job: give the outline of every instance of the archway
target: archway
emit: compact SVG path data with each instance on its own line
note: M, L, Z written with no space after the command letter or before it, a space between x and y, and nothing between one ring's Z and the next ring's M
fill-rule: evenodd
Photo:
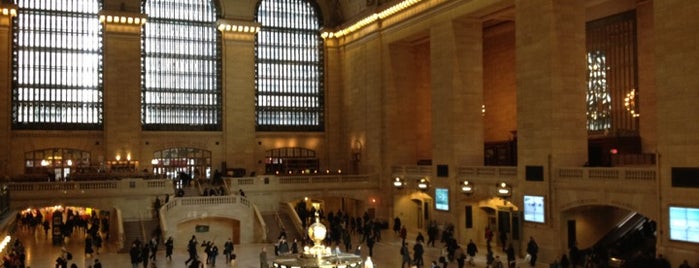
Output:
M89 237L91 243L95 243L98 239L101 247L103 241L109 240L116 228L111 228L113 219L114 209L100 209L92 207L73 206L53 205L55 206L31 207L18 212L17 217L17 226L23 230L29 230L44 235L46 239L51 239L52 243L56 245L64 245L66 240L74 237L76 230L80 235L85 234L85 237L78 237L78 242Z
M197 241L209 241L215 243L220 249L229 237L234 244L240 244L240 239L241 225L239 220L222 217L205 217L203 218L191 219L178 223L173 239L176 241L188 241L193 235L197 237Z
M477 201L478 213L474 213L473 220L475 228L480 231L479 234L491 233L491 241L488 242L485 235L477 235L478 239L482 239L483 243L491 243L492 246L502 249L511 243L517 248L522 240L521 235L522 226L521 223L521 211L516 205L506 199L498 197L493 197Z

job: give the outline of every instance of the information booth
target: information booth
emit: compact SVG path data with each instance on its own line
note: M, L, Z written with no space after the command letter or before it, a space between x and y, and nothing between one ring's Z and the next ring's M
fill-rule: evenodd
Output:
M54 245L62 245L64 241L63 230L63 216L61 211L57 210L53 212L52 219L52 240Z

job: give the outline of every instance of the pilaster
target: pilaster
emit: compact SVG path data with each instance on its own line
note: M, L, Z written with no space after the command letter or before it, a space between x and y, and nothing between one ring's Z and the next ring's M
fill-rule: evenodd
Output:
M483 122L481 109L483 102L483 50L482 25L480 20L460 19L446 21L432 27L430 33L431 80L432 100L432 121L433 165L447 164L451 170L450 174L456 174L456 167L461 166L483 165Z
M12 95L12 79L11 62L12 56L11 52L12 44L12 19L16 14L17 11L15 5L6 5L0 4L0 106L2 110L0 113L0 151L5 152L0 155L0 179L11 174L9 165L11 154L11 133L12 111L11 105Z
M254 22L230 20L220 20L218 24L222 34L222 69L224 109L223 115L224 151L224 158L228 168L237 167L245 168L248 172L255 171L261 175L264 170L264 165L257 165L255 161L264 159L264 154L256 156L255 107L255 52L254 42L256 34L259 30L259 25Z
M516 8L516 67L517 101L518 179L513 188L513 202L522 207L522 194L532 194L544 196L547 205L554 207L548 211L557 211L556 197L552 185L552 174L558 167L575 166L583 166L587 159L587 141L585 97L586 92L585 29L585 1L565 0L520 0L515 2ZM523 247L531 235L540 245L540 256L542 263L558 257L561 240L562 230L559 215L546 215L545 224L525 223L520 239ZM526 181L525 166L542 166L544 171L544 181Z
M117 157L123 160L146 161L151 158L139 155L141 144L141 34L142 26L145 22L145 17L139 13L104 11L99 15L103 28L103 49L104 123L105 161L114 161ZM148 163L139 163L143 165Z
M697 188L683 187L672 187L672 167L699 167L699 123L696 119L699 115L697 104L699 100L699 78L696 74L699 64L699 52L697 48L699 37L693 29L699 28L699 20L695 17L699 9L699 3L692 1L653 1L653 13L655 44L655 66L657 122L657 136L659 192L659 204L660 218L658 224L657 251L669 258L672 263L679 263L684 259L692 260L699 249L696 243L677 242L669 239L669 205L697 208Z

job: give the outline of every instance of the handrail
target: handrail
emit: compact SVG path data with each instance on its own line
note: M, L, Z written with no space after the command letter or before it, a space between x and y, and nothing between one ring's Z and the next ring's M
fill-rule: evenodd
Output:
M276 219L277 225L278 226L279 226L281 230L286 230L286 229L282 221L280 216L279 215L278 211L274 211L275 221Z
M66 191L75 190L111 189L121 191L139 189L166 188L171 184L167 179L155 180L145 180L137 178L132 179L124 179L116 181L80 181L58 182L41 182L29 181L25 182L19 181L14 181L7 184L8 189L13 193L22 192L51 191L60 190Z
M558 173L557 179L564 180L589 181L606 180L625 182L623 181L632 182L652 182L657 180L657 170L654 168L610 168L588 167L563 167L558 169Z
M175 203L175 198L169 200L169 202L159 208L158 212L159 218L158 216L159 220L160 227L162 231L162 239L164 240L168 237L167 218L165 213L169 210L165 208L171 203Z
M125 230L124 232L123 217L121 211L122 210L116 209L117 231L117 248L123 248L126 237Z
M294 226L298 233L302 235L305 234L305 230L304 230L302 222L300 218L294 209L291 203L285 202L284 204L283 202L281 208L285 210L287 214L291 217L291 219L293 222Z
M256 205L252 204L252 206L255 216L260 224L261 225L262 233L262 238L261 236L262 241L267 241L267 234L269 230L267 225L261 213L257 207Z

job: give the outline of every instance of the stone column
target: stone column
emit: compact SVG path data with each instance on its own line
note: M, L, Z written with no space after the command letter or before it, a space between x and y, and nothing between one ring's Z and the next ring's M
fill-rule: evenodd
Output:
M550 211L555 211L556 203L552 185L552 174L558 167L573 166L583 166L587 159L587 140L585 99L586 91L585 1L567 0L520 0L515 2L516 8L516 57L518 156L518 179L513 188L513 202L520 207L523 193L542 195L551 207ZM559 256L564 234L560 230L559 216L548 214L545 225L533 227L524 225L523 232L520 236L521 246L525 247L530 235L536 239L540 248L540 257L542 264ZM525 181L525 166L542 166L544 170L544 181Z
M430 30L430 74L432 107L431 112L432 126L418 126L431 128L433 165L437 169L430 183L434 187L445 187L453 190L449 193L452 207L449 213L434 211L433 217L453 223L457 226L456 235L459 240L477 235L473 229L469 230L463 228L464 211L462 202L459 202L461 194L458 190L459 179L457 173L459 166L482 166L484 157L484 130L482 110L483 98L483 48L482 25L480 20L462 19L454 20L450 19L433 25ZM439 165L446 165L448 178L440 177Z
M483 52L482 23L478 20L462 19L447 21L434 25L430 31L431 84L432 96L432 121L433 165L448 164L450 177L455 177L457 166L479 166L483 164L483 156L484 152L482 111L483 97Z
M246 21L220 20L218 24L225 26L218 28L222 30L222 77L223 107L224 159L228 168L237 167L245 168L248 173L255 170L258 175L264 173L264 164L258 166L256 161L264 159L264 152L260 155L256 155L255 128L255 80L255 53L254 40L256 31L243 31L243 29L259 29L259 25ZM225 25L231 25L240 26L240 32L231 27L227 31Z
M657 138L659 158L659 206L660 216L657 227L659 231L657 248L658 252L669 257L672 263L679 263L684 259L693 260L699 247L691 243L673 242L669 240L669 204L696 208L696 199L697 188L681 187L672 187L672 176L671 171L673 167L699 167L699 128L697 103L699 103L699 77L695 74L699 66L699 52L697 48L699 37L693 29L699 28L699 20L695 17L699 9L699 2L689 1L653 1L655 44L655 73L657 105Z
M8 14L4 15L0 9L0 60L0 75L0 106L3 110L0 113L0 151L6 152L0 155L0 179L10 175L9 158L12 154L10 150L10 146L12 114L11 102L12 98L12 88L11 84L12 76L11 68L12 27L12 15Z
M140 161L139 166L146 166L150 164L142 161L150 161L150 156L139 155L141 144L141 34L142 22L145 16L139 13L105 11L100 15L107 16L115 16L132 18L131 23L119 20L106 20L102 21L104 29L103 42L103 81L104 91L103 95L104 105L103 119L104 125L105 161L115 160L118 154L123 162L130 154L131 160ZM135 23L137 17L139 22Z

